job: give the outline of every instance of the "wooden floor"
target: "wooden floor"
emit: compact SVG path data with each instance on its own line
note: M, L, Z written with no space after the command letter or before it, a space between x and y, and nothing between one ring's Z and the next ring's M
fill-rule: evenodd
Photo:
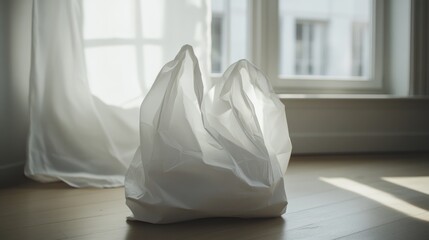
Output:
M156 225L138 222L127 222L125 217L131 214L124 202L124 188L108 189L73 189L61 183L43 184L28 181L17 186L0 190L0 239L104 239L266 239L429 239L429 154L396 154L392 155L313 156L293 157L289 166L286 179L289 204L287 213L280 218L262 219L206 219L167 225Z

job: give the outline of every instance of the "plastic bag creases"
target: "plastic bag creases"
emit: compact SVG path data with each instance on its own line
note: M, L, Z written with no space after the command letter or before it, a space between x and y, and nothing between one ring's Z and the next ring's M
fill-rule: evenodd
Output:
M245 59L231 65L218 81L203 83L198 62L191 46L185 45L174 59L162 68L152 88L141 105L140 128L140 146L125 177L126 202L133 213L132 219L154 223L168 223L208 217L267 217L280 216L286 211L287 201L284 185L284 176L290 156L291 148L284 106L277 97L265 75Z

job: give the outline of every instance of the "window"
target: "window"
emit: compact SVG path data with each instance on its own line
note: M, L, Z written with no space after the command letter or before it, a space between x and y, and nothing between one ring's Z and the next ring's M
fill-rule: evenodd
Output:
M163 17L160 13L164 7L162 2L151 2L127 0L119 1L91 0L93 1L83 1L84 29L83 34L89 85L93 94L105 103L110 105L129 108L138 106L141 101L142 96L148 92L162 63L162 50L160 46L163 35L162 29ZM149 9L157 9L149 13Z
M96 97L106 104L123 108L134 108L139 106L143 98L150 89L159 71L166 62L171 60L182 44L190 44L197 43L203 34L200 19L207 16L206 7L196 5L192 1L185 4L181 1L151 1L129 0L86 0L82 2L83 26L83 36L88 80L91 91ZM182 19L182 14L173 13L183 11L189 13L189 17ZM183 24L187 25L183 29L179 28ZM176 26L171 25L177 22Z
M240 29L248 29L232 24L231 19L235 15L228 8L234 1L213 1L212 5L223 3L223 10L213 8L212 35L213 46L212 65L213 74L224 71L226 66L238 59L230 57L231 51L244 46L249 46L241 51L240 58L246 57L257 64L264 71L268 74L276 91L280 93L318 93L322 92L343 93L364 93L381 91L382 48L378 39L382 37L382 2L374 0L346 0L342 1L332 0L267 0L265 1L241 1L246 6L241 8L241 23L249 28L249 32L238 34L242 36L252 36L250 41L242 38L232 42L231 32L235 33ZM249 18L243 13L247 9Z
M224 72L229 65L241 59L249 57L248 51L249 47L249 5L247 0L236 0L232 1L226 0L214 0L212 3L212 22L211 26L212 40L212 56L211 60L212 62L211 66L213 74L220 74Z

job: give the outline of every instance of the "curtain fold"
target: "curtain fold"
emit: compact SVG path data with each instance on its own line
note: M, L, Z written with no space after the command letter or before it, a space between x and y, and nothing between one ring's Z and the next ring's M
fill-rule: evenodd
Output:
M124 175L139 143L139 105L155 77L147 73L157 72L165 62L173 56L184 43L193 45L202 63L203 75L208 76L210 13L208 0L185 0L155 1L143 0L123 1L71 0L67 1L47 0L35 0L33 6L32 52L30 80L30 129L28 147L28 158L25 168L25 174L29 177L42 182L48 182L61 180L74 187L113 187L123 185ZM115 16L117 19L128 18L127 11L132 15L132 21L136 24L129 26L125 20L117 29L129 28L129 35L125 36L119 35L113 38L99 30L104 28L111 32L111 28L104 26L112 19L103 21L103 14L96 20L90 9L95 3L99 12L107 11L127 2L129 7ZM162 19L162 32L155 37L145 36L143 20L147 21L153 18L154 24L160 20L158 16L167 16Z

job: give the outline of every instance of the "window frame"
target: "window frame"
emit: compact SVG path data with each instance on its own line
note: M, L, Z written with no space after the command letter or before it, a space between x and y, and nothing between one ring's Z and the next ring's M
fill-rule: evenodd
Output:
M279 18L278 14L272 14L279 12L279 4L278 0L249 0L250 36L250 46L249 59L262 69L269 77L276 92L280 94L287 93L342 93L346 94L357 93L385 93L385 84L383 81L383 58L384 48L383 44L384 14L384 0L374 0L372 8L371 21L372 26L371 31L371 54L369 67L370 74L370 78L359 77L313 76L309 75L281 76L278 69L279 65Z

